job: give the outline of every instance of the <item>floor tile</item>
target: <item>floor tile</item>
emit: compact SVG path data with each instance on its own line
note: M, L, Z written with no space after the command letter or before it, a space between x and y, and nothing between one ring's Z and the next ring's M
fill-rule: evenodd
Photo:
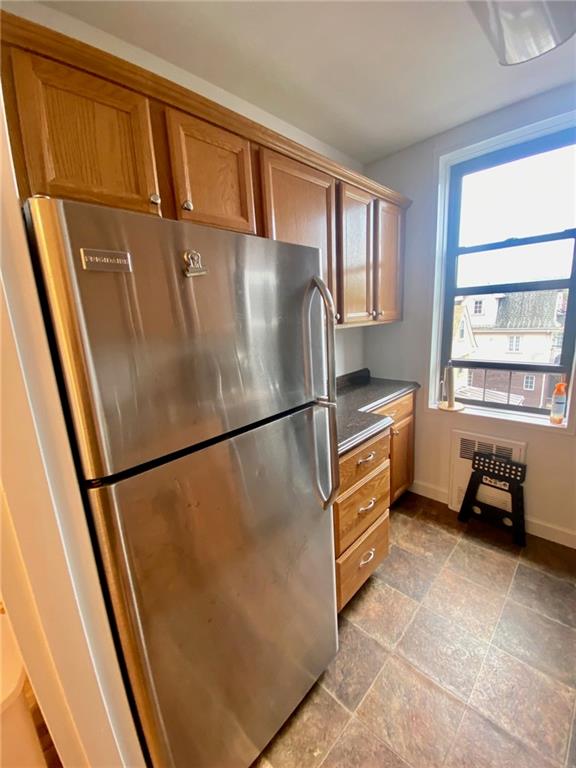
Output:
M520 563L513 582L509 597L517 602L521 603L547 616L570 626L576 629L576 584L570 581L558 578L538 569Z
M397 653L403 657L439 684L464 700L468 699L480 669L488 647L487 643L479 640L448 620L421 607L406 631L397 649Z
M444 563L458 541L457 537L418 519L414 519L398 514L391 519L390 529L391 533L391 543L426 559L432 566L440 567Z
M412 598L419 601L424 597L437 574L438 568L435 564L431 564L423 557L396 546L392 546L387 557L376 570L374 575L381 580Z
M504 607L501 618L494 635L493 644L534 667L571 686L576 688L576 631L514 602L507 600Z
M301 705L275 738L264 754L264 758L269 761L272 768L317 768L342 731L350 716L348 712L327 692L319 686L315 686Z
M498 621L504 600L503 596L496 593L459 576L445 567L435 581L423 602L424 606L461 626L462 628L480 639L489 640Z
M517 565L517 560L474 544L469 540L461 540L457 545L447 561L447 568L464 577L484 587L499 593L504 594L509 590Z
M443 768L554 768L555 765L527 746L522 744L474 711L466 710L454 744Z
M453 535L461 536L464 531L466 525L458 520L458 512L450 509L444 504L430 500L430 504L424 504L416 516L416 519L428 523L444 530Z
M576 699L576 691L527 665L495 647L490 647L468 704L502 728L550 759L563 762L565 758L569 741L573 710Z
M520 559L561 578L569 579L576 582L576 551L572 548L555 543L527 533L527 546L521 552Z
M514 543L512 532L492 525L484 521L472 519L467 524L464 534L465 537L481 546L519 558L521 548Z
M371 578L363 587L343 611L343 616L355 624L380 643L385 648L389 650L393 649L413 616L418 605L415 601L375 578Z
M339 651L321 679L321 684L350 710L355 709L383 666L388 654L379 643L342 617L339 623Z
M355 716L349 723L322 764L322 768L410 768L406 763L373 735Z
M414 669L406 662L396 657L390 657L358 710L358 715L371 731L385 742L410 764L419 768L437 768L441 766L457 730L464 707L461 702Z

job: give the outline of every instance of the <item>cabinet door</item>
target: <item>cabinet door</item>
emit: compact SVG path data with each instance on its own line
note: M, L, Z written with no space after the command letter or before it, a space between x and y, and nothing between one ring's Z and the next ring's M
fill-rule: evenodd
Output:
M370 194L347 184L341 183L339 193L340 210L339 277L340 305L343 324L363 323L372 320L374 311L373 294L373 198Z
M335 191L336 183L333 177L270 150L261 149L261 163L265 236L282 241L319 248L322 254L323 277L335 298L336 282L335 257Z
M389 322L401 319L402 309L402 235L403 211L398 206L378 199L376 203L375 228L375 306L378 321Z
M80 71L19 50L13 50L12 57L18 110L31 193L75 199L146 212L159 213L158 189L151 131L148 100L136 93Z
M392 426L391 449L391 455L390 459L391 467L391 501L393 502L409 488L413 481L414 445L414 416L411 415Z
M254 197L253 192L249 142L234 134L186 114L172 109L166 109L171 160L179 218L214 226L249 233L255 233Z

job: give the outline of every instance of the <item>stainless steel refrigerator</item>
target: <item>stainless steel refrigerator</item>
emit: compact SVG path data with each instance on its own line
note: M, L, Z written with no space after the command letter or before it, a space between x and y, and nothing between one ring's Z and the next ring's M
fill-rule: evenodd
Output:
M89 518L94 523L96 545L130 689L153 765L186 768L247 768L274 735L334 656L337 644L331 504L338 484L334 405L334 307L320 275L320 256L316 250L100 206L35 197L25 207L39 287Z

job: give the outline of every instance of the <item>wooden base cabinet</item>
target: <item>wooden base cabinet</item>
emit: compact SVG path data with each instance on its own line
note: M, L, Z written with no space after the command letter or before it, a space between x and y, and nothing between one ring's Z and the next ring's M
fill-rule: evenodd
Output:
M388 554L390 489L389 434L387 432L367 441L340 458L341 488L333 507L338 611L340 611Z
M414 477L414 393L410 393L392 401L374 412L381 415L386 415L395 420L390 432L390 465L391 504L395 501L412 485Z

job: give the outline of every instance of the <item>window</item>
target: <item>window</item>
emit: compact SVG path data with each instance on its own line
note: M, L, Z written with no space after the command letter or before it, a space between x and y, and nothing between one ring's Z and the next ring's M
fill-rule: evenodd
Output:
M527 391L535 391L535 384L536 378L534 374L528 374L524 376L523 385L523 389Z
M450 168L445 281L440 370L450 362L456 370L456 398L464 403L547 414L551 405L548 391L553 381L568 380L572 370L576 331L576 128L572 128L467 160Z

